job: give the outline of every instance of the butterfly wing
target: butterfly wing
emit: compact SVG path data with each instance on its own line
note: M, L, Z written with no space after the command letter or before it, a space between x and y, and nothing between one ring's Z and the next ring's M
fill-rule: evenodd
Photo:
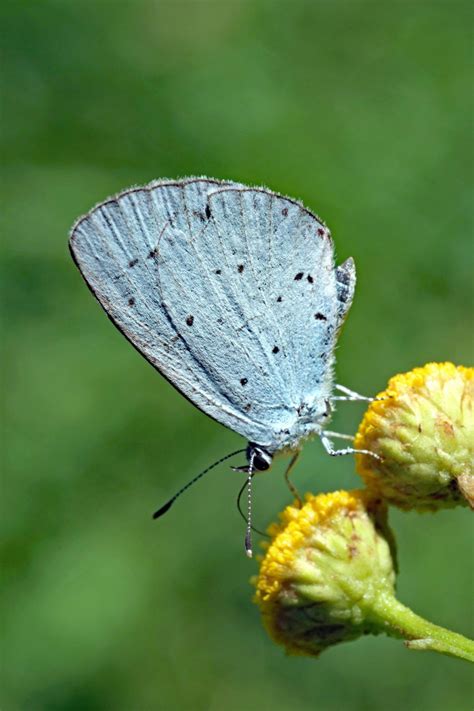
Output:
M177 182L160 182L128 190L100 204L76 222L71 232L70 247L73 258L86 282L112 321L132 344L178 389L198 407L215 419L244 434L254 428L249 417L234 407L218 389L203 366L196 361L189 349L187 343L174 326L162 302L158 276L157 250L160 237L166 229L176 234L192 235L199 232L206 217L207 195L209 191L225 184L220 181L204 179L191 179Z
M356 284L356 274L354 260L349 258L336 269L336 283L338 303L338 328L339 330L342 326L352 303Z
M268 191L205 179L196 179L171 183L159 183L126 192L98 206L75 224L71 238L71 251L85 279L114 323L143 355L192 402L209 415L249 439L273 450L280 447L282 430L289 432L303 405L323 399L331 387L331 362L341 312L331 238L322 222L296 202Z
M300 204L267 190L238 187L225 187L209 193L208 223L192 241L166 233L161 239L159 268L161 292L166 295L166 306L172 320L179 330L192 316L192 348L206 369L239 409L252 415L252 420L265 428L264 438L251 438L271 450L294 444L299 437L310 433L312 424L327 410L325 401L332 390L332 361L340 314L333 247L329 232L322 222ZM193 296L192 303L182 297L188 285ZM300 427L306 414L308 427Z

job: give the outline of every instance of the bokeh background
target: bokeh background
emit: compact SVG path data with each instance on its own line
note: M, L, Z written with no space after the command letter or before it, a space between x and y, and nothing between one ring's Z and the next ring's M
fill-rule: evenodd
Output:
M2 711L230 711L253 710L466 709L472 707L472 673L465 662L409 651L393 639L369 638L335 648L318 659L288 658L266 638L248 580L257 567L243 556L243 525L234 505L241 478L223 466L188 494L162 521L152 523L150 513L192 475L241 443L240 438L197 411L140 358L107 319L83 283L67 252L67 232L76 217L117 190L156 178L204 174L267 186L299 198L325 218L334 235L339 260L354 256L360 283L338 350L337 380L363 393L377 393L391 375L435 359L470 365L471 251L472 119L472 7L462 0L267 2L211 1L177 2L7 2L1 9L3 60L4 265L6 426L2 524L6 541L2 601ZM399 598L432 621L472 635L469 512L455 509L432 516L391 512L400 555ZM306 446L294 480L302 490L318 491L359 485L352 459L329 460L316 440ZM280 462L255 486L254 517L264 527L289 500ZM332 428L353 433L364 408L348 403L337 412Z

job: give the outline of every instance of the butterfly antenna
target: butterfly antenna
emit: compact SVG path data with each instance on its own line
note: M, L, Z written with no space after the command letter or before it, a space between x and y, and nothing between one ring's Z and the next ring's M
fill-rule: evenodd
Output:
M240 454L246 451L246 449L240 449L225 456L218 460L194 477L185 485L180 489L160 508L153 514L153 519L157 519L166 513L177 499L188 489L206 474L220 464L230 458L238 454Z
M245 489L247 486L247 480L246 478L239 491L236 502L238 511L247 525L247 517L244 513L241 506L241 498ZM269 538L271 537L268 534L260 530L252 525L252 531L260 535ZM255 475L255 472L252 474Z
M251 535L252 531L252 481L254 473L254 460L256 455L253 450L249 460L248 475L246 483L247 491L247 526L245 538L245 546L246 554L250 559L253 555Z

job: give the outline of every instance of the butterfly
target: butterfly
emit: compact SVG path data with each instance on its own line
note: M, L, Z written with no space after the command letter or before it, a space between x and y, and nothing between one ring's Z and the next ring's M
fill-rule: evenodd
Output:
M249 187L239 183L202 177L156 181L142 187L133 187L101 203L75 222L70 235L70 251L85 281L114 324L134 346L183 395L206 414L246 438L249 485L254 472L268 469L276 452L298 452L304 439L317 434L331 456L355 451L351 448L334 450L331 437L339 435L327 431L335 399L367 399L333 382L334 353L338 334L352 303L356 280L355 266L352 257L336 267L332 237L324 222L299 202L262 187ZM334 397L334 387L345 393Z

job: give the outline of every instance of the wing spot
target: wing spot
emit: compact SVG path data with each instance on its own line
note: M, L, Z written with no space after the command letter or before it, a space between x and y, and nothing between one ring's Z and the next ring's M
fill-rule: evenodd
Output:
M239 265L238 266L238 272L241 273L244 271L244 266L245 265L241 264Z
M221 269L216 269L215 272L216 275L220 275L221 273Z
M327 317L323 314L320 312L318 312L314 314L314 318L317 320L327 321Z
M250 411L252 406L250 405L252 404L248 403L244 406L244 410L247 412L249 412Z
M205 215L208 220L210 219L212 214L211 211L210 207L207 203L205 209Z
M319 236L325 236L325 234L326 234L324 229L320 227L321 228L318 228L317 232Z
M276 301L279 303L283 302L282 301L282 296L279 296Z
M138 258L133 258L135 259L130 260L129 265L130 268L133 268L138 262L139 261Z
M298 281L302 279L304 275L304 273L303 272L299 272L295 275L294 280Z
M189 315L186 319L186 323L190 328L193 325L194 321L194 317L191 315Z
M275 345L272 350L272 353L277 354L279 351L280 350L278 346Z
M130 299L129 297L128 304L129 306L133 306L135 304L135 300L132 296Z
M288 207L287 209L286 207L282 209L282 215L285 217L289 216L288 215Z
M152 259L156 257L157 255L157 249L152 249L148 254L148 258Z
M313 284L314 280L312 276L309 274L308 273L307 280L310 284Z
M248 383L248 379L246 378L242 378L240 379L240 383L243 387L244 386Z

